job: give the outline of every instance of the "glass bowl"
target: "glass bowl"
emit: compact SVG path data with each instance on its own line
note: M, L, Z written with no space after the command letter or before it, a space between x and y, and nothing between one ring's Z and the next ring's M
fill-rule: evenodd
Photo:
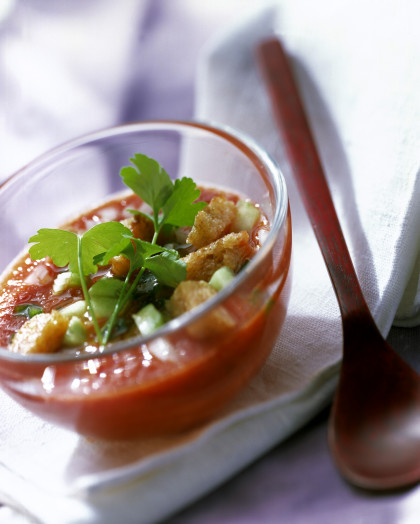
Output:
M258 372L269 355L282 326L288 303L287 284L291 255L291 223L285 181L277 166L266 153L251 140L230 129L189 122L145 122L108 129L82 137L55 149L36 160L13 176L0 187L0 228L2 240L0 255L0 272L4 273L14 259L26 249L28 240L41 227L57 227L124 189L118 171L136 153L143 153L157 160L174 179L189 175L199 185L214 187L240 194L259 204L270 222L270 229L258 252L234 280L214 297L190 312L171 321L154 334L107 345L103 350L95 353L77 352L25 355L10 352L6 347L0 347L0 383L5 392L26 408L46 420L91 437L109 439L124 439L173 433L197 426L216 416ZM235 326L221 332L211 332L213 314L224 309L235 311Z

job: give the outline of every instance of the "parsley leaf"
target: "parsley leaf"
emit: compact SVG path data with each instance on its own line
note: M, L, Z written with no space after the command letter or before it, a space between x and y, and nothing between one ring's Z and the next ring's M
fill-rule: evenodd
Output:
M155 238L165 224L176 226L192 226L197 213L207 205L205 202L195 202L200 195L200 191L192 179L185 177L177 180L173 183L164 169L154 160L144 155L136 154L131 160L135 167L127 166L121 169L120 174L125 184L133 190L141 199L153 208L153 219L155 227Z
M142 266L145 260L154 255L163 251L165 248L159 245L155 244L136 238L132 238L132 242L134 243L135 247L135 256L142 259Z
M173 192L173 185L169 176L156 160L150 158L142 154L136 154L130 160L136 167L128 166L121 169L120 174L125 184L130 188L148 204L152 207L155 225L155 229L157 229L159 211L169 197Z
M29 250L29 254L33 260L38 260L49 256L57 267L63 267L69 265L70 272L78 273L78 260L77 251L78 237L75 233L58 229L49 229L46 228L38 230L36 235L32 236L29 240L30 243L35 243Z
M78 262L78 238L80 238L81 246L83 275L85 276L96 272L98 262L94 262L94 257L108 250L115 251L118 255L129 243L129 239L122 235L131 235L131 231L119 222L109 222L96 225L80 236L75 233L69 231L58 229L41 229L28 241L35 244L28 250L32 259L38 260L49 256L57 267L62 267L69 266L69 270L73 273L79 273Z
M144 264L147 269L149 269L162 284L172 287L176 287L181 281L185 280L187 275L186 264L184 261L180 260L179 255L176 251L169 251L169 250L147 259Z
M130 235L124 233L124 237L128 239L129 243L125 246L122 242L114 246L106 252L100 253L94 257L94 262L100 265L104 265L108 264L111 258L118 255L122 255L130 261L130 273L143 266L145 259L153 255L161 252L164 248L158 245L132 237L131 232Z
M206 202L195 202L200 195L200 191L192 179L184 177L184 178L175 180L174 188L173 192L162 207L163 215L161 220L162 224L164 223L179 227L184 226L192 226L197 213L206 206Z
M131 231L119 222L112 221L104 223L101 223L94 226L82 235L81 239L83 259L83 271L86 276L97 271L97 264L100 263L101 258L95 258L99 255L108 260L114 256L118 255L131 241L123 235L131 235Z
M151 271L162 284L174 287L186 278L186 266L185 262L181 261L179 253L175 250L170 249L138 239L134 238L132 240L136 248L130 256L127 252L128 250L124 253L131 262L137 259L141 258L141 266Z

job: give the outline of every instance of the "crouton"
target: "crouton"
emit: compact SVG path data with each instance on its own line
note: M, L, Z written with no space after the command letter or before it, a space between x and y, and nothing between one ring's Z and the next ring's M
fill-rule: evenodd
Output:
M193 227L187 238L187 242L192 244L196 248L200 248L207 245L229 233L237 214L237 208L233 202L228 200L222 196L213 197L209 204L196 215Z
M206 282L202 281L182 281L177 287L168 302L168 309L172 317L177 317L192 309L217 294L216 290Z
M128 274L130 266L130 262L127 258L122 255L120 255L113 257L110 261L111 265L111 269L114 275L124 277Z
M177 317L191 310L217 294L217 291L205 281L199 281L187 280L180 283L167 303L167 309L172 317ZM234 327L235 323L228 311L222 306L218 306L208 314L198 320L187 328L189 333L196 338L206 338L217 335L226 330Z
M152 241L154 233L154 225L152 219L142 214L136 214L126 219L122 220L122 224L129 229L130 229L134 237L143 240L150 242Z
M69 319L62 315L58 311L54 310L50 313L41 313L26 321L15 334L10 345L11 352L26 354L39 353L51 353L56 351L61 348L62 341L69 324Z
M215 271L223 266L227 266L237 273L246 261L252 257L254 251L249 242L249 234L245 231L238 233L231 233L219 239L207 246L201 248L196 251L189 254L181 259L187 264L187 280L203 280L208 282Z

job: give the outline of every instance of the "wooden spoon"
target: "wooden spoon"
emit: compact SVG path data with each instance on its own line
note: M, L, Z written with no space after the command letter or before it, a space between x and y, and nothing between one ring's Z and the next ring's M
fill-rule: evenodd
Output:
M360 487L380 490L404 487L420 480L420 377L385 341L376 326L363 296L334 207L319 158L286 55L278 38L273 38L257 46L257 59L270 95L275 119L282 135L290 163L330 275L341 311L344 343L340 377L329 423L329 444L337 466L348 481Z

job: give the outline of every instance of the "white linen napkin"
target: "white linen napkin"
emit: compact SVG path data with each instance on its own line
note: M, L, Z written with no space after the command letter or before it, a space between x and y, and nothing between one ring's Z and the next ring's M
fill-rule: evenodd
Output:
M293 221L294 245L293 287L286 323L269 360L257 378L214 422L177 438L145 439L130 443L92 442L38 420L2 393L0 399L3 423L0 427L0 500L31 519L48 524L73 523L152 523L164 518L218 485L308 421L333 395L341 354L341 328L338 308L319 250L289 172L271 115L268 100L253 59L254 44L274 31L280 35L292 57L296 75L305 100L337 207L365 295L382 333L388 332L415 266L416 257L420 247L418 229L420 224L419 133L420 100L417 87L420 80L415 4L402 10L398 2L326 1L276 2L276 10L257 13L220 37L207 50L201 61L197 83L197 117L223 122L250 134L280 162L289 184Z
M378 2L345 1L334 3L324 0L314 4L309 0L276 2L277 9L265 13L247 25L242 25L209 49L199 79L198 117L222 122L250 134L276 158L285 173L290 191L294 228L294 266L302 296L295 295L295 307L306 316L311 307L303 296L310 293L321 298L323 312L333 321L337 314L322 262L292 177L271 114L271 107L260 76L253 63L254 44L272 31L280 35L292 59L295 74L306 106L338 212L367 301L382 332L387 333L401 304L397 319L419 322L420 289L420 99L418 95L420 39L415 21L420 13L419 5L403 8L393 1ZM313 305L316 319L318 305Z

